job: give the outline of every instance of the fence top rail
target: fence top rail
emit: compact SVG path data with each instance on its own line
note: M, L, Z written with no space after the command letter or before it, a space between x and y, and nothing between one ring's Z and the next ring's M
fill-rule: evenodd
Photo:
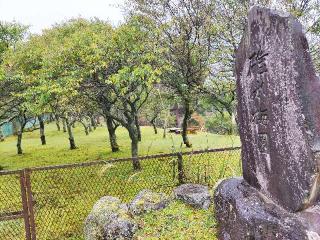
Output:
M132 161L133 157L128 157L126 158L119 158L106 160L92 161L90 162L76 163L60 165L47 166L39 167L35 167L17 170L1 171L0 172L0 176L3 175L17 174L20 173L25 170L28 171L34 172L35 171L43 171L48 170L63 169L68 168L85 167L99 165L111 163L124 162ZM150 155L138 157L139 160L147 160L159 158L172 157L176 156L179 154L188 156L191 155L196 155L206 153L210 153L219 152L230 151L239 150L242 148L240 147L227 147L229 148L224 148L210 149L200 150L185 152L179 152L163 154Z
M0 171L0 176L5 175L17 175L22 173L24 171L21 169L19 170L12 170Z

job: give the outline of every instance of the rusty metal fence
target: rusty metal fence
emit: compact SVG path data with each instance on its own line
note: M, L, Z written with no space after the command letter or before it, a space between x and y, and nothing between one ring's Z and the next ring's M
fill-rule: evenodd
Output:
M132 167L131 158L76 164L42 167L13 171L6 171L0 172L0 240L20 240L24 239L31 240L61 240L65 239L74 240L83 239L82 234L83 223L95 202L103 196L108 195L116 196L127 202L131 200L143 188L170 194L174 187L184 182L200 183L212 186L221 178L237 175L241 175L240 156L240 148L224 148L183 153L165 154L141 157L139 159L142 167L141 171L135 172Z

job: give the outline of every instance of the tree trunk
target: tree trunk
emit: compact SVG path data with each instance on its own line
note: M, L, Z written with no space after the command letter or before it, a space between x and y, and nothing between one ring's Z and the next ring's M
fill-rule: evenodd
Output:
M60 125L59 120L56 120L56 124L58 132L59 131L61 131L61 129Z
M17 152L19 155L23 154L22 145L22 131L18 131L17 136Z
M96 130L96 122L93 116L90 117L91 124L94 130Z
M158 134L157 128L155 124L155 122L153 119L150 123L152 124L154 131L155 134Z
M89 132L92 132L93 131L91 123L89 125L88 123L88 128Z
M137 135L139 143L142 139L141 132L140 124L139 126L138 116L136 116L135 119L135 123L137 131Z
M19 125L18 121L14 119L12 122L13 131L13 135L18 135L19 129Z
M73 150L77 148L75 144L75 142L72 129L72 124L69 124L68 120L66 120L66 124L69 137L70 149L71 150Z
M17 152L19 155L23 154L22 145L22 137L24 130L25 127L27 123L27 119L25 114L23 112L23 115L19 116L20 119L15 121L17 125L18 130L17 135Z
M61 130L60 124L59 117L55 115L55 120L58 132L59 131L61 131Z
M44 123L42 116L38 116L39 123L40 127L40 137L42 145L46 145L45 129L43 128L45 128Z
M190 120L191 116L190 104L187 100L185 103L185 108L184 117L182 125L182 135L183 141L187 148L191 148L192 146L192 145L189 141L187 134L188 122Z
M133 160L133 166L134 170L141 170L141 166L138 158L138 141L139 143L138 139L134 139L136 140L131 140L131 152Z
M84 126L84 130L86 135L88 136L89 134L88 128L85 124Z
M49 114L49 121L50 123L54 121L55 119L54 114Z
M138 142L139 144L138 135L139 135L137 127L136 122L130 125L129 126L128 130L131 141L131 151L133 167L134 170L141 170L141 166L138 157Z
M63 126L63 132L67 132L67 126L66 128L67 123L66 125L66 120L64 119L62 120Z
M169 112L168 110L167 115L164 120L163 127L163 138L165 139L167 135L167 132L168 120L170 116L170 110Z
M1 126L0 127L0 142L3 142L5 140L4 135L2 131Z
M100 120L100 116L97 116L96 119L96 126L100 126L101 124Z
M84 129L86 135L89 135L88 126L83 122L80 123L83 125ZM72 124L72 126L73 126L73 125Z
M165 140L166 136L166 132L167 134L166 127L164 127L163 130L163 137Z
M110 144L111 146L112 152L117 152L119 151L119 147L117 143L116 130L116 126L114 126L114 124L111 118L110 117L106 117L106 123L109 135Z

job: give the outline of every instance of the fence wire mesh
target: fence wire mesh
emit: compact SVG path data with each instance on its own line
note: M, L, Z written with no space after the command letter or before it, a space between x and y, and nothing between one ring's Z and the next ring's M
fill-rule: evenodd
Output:
M142 170L137 172L133 171L131 159L120 159L111 161L48 167L30 169L30 178L32 193L32 201L37 239L44 240L60 240L65 239L74 240L83 239L82 232L84 221L95 202L103 196L110 195L118 197L125 202L130 202L139 191L146 189L171 194L173 188L181 183L179 176L179 167L178 154L167 154L140 158ZM239 164L240 154L240 149L222 149L218 150L201 151L182 154L182 159L184 182L189 182L205 184L213 186L219 178L238 175L241 173ZM19 180L19 175L10 174L6 176L3 172L0 176L0 216L13 212L17 212L22 210L21 192ZM0 239L26 239L23 218L9 221L0 221Z
M25 235L25 231L24 220L22 214L23 209L22 202L21 192L20 173L19 171L14 171L4 175L0 174L0 236L0 240L24 239Z
M223 149L215 151L216 150L196 153L197 154L192 153L185 155L183 159L183 163L185 178L187 182L203 184L212 187L216 184L219 179L235 176L242 176L240 154L240 149L234 148L236 149L229 149L225 151Z

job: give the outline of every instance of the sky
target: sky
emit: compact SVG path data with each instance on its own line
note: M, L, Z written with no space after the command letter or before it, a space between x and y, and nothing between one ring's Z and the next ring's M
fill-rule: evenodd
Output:
M30 31L33 33L41 33L41 30L48 28L52 25L71 18L80 16L86 18L98 17L103 20L109 20L112 24L116 25L123 20L123 15L121 9L116 6L122 4L125 0L0 0L0 21L15 21L26 25L30 25Z

